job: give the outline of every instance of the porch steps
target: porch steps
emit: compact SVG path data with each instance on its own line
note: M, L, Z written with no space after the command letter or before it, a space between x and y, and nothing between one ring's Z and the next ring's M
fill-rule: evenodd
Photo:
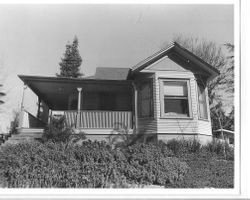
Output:
M2 147L9 145L12 145L24 142L33 141L42 137L43 129L41 128L37 129L39 128L22 128L18 130L19 133L15 135L11 135L1 146Z

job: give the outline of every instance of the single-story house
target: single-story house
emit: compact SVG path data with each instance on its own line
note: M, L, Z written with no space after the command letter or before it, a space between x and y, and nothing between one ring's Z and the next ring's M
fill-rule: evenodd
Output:
M48 123L49 116L53 114L63 114L66 118L67 126L83 130L91 139L103 139L112 132L114 126L118 123L122 124L131 130L135 130L136 133L153 134L159 139L164 140L175 138L196 138L203 142L212 140L212 133L207 90L207 82L219 74L218 70L201 59L177 43L173 43L168 47L163 49L130 68L97 68L95 75L89 77L79 78L68 78L35 76L19 75L19 78L25 83L22 107L22 116L20 120L20 130L42 128ZM37 97L36 109L31 111L25 104L31 97L26 94L29 89Z

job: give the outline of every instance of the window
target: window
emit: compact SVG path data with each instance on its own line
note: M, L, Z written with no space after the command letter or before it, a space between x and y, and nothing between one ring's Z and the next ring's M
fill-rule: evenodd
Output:
M199 118L202 119L208 119L207 106L206 98L205 87L204 88L203 84L198 83L198 96L199 112Z
M161 106L162 116L167 117L190 117L189 101L189 97L188 93L189 93L188 81L183 80L177 81L172 81L168 80L170 81L162 81L162 104Z
M139 82L138 89L138 113L139 117L151 117L153 114L153 110L152 93L152 82L150 81L145 81L140 83Z

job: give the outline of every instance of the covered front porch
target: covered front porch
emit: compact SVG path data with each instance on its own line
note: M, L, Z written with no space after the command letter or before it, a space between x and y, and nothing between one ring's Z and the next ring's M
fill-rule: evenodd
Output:
M94 133L98 134L103 133L110 133L117 125L131 129L135 129L135 115L134 90L131 81L123 80L103 80L83 79L48 77L26 76L19 76L26 86L24 88L23 102L27 98L25 90L30 89L37 97L37 109L36 113L28 112L24 105L25 105L22 101L22 124L23 128L38 128L43 127L48 123L51 116L65 116L67 126L70 127L83 130L90 133ZM28 122L24 122L25 117Z

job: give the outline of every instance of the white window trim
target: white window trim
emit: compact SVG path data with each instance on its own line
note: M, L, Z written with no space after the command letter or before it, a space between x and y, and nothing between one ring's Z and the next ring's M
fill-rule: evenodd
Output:
M192 105L191 98L191 92L190 83L190 79L182 79L172 78L174 79L168 78L159 78L160 94L160 108L161 118L172 119L193 119ZM189 116L173 115L169 115L165 114L164 109L164 87L163 83L166 82L186 82L187 86L188 96Z

